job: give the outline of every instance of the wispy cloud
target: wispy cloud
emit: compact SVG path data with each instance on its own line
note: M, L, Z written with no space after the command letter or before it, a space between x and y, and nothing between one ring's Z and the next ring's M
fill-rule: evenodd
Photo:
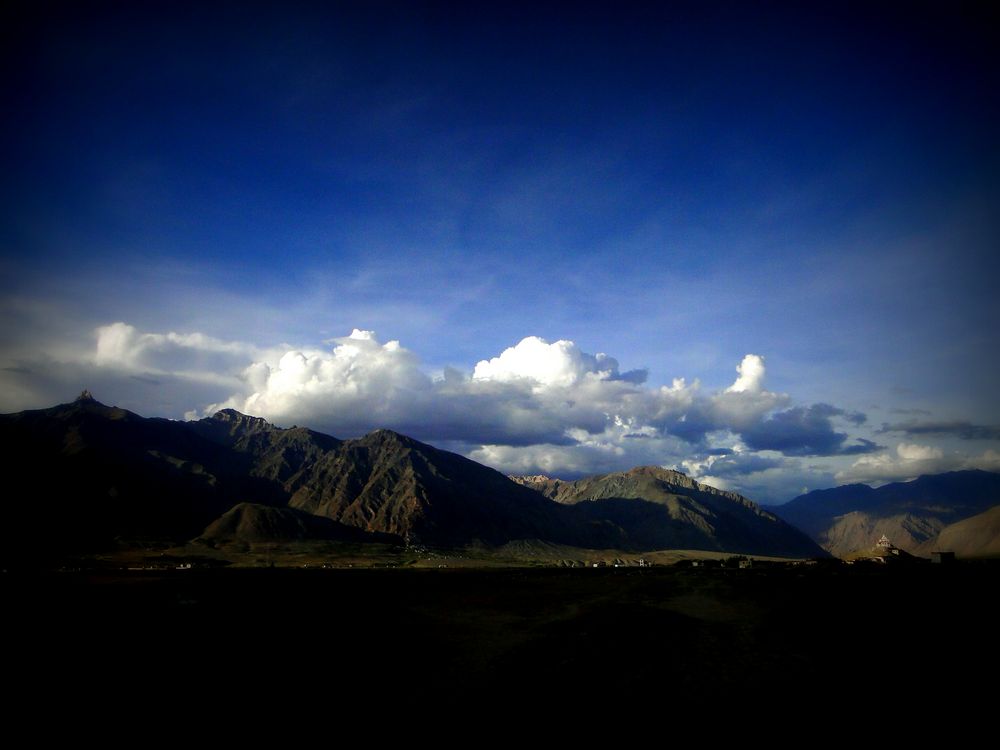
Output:
M898 443L895 449L860 458L848 468L838 472L835 479L840 483L876 483L911 480L921 475L969 469L980 469L990 471L1000 471L1000 451L986 450L982 454L970 456L956 452L945 452L942 448L914 443Z
M916 436L952 436L965 440L1000 440L1000 426L981 425L965 421L909 421L894 423L884 423L878 432L883 434L893 432Z

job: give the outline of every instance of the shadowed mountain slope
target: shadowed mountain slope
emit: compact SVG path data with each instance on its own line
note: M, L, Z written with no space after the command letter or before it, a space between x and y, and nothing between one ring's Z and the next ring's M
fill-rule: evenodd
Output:
M278 428L261 418L249 416L232 409L224 409L212 416L189 424L193 431L246 457L247 472L252 476L280 483L286 491L291 492L297 488L319 460L343 443L336 438L301 427Z
M260 496L268 493L245 476L245 463L234 459L228 450L202 437L181 423L160 419L146 419L124 409L102 405L85 393L73 403L0 417L0 461L6 486L7 521L2 532L5 550L14 551L48 546L73 551L105 546L117 539L182 538L192 536L236 501L236 496L245 490Z
M585 546L612 547L618 540L615 528L585 520L480 464L383 429L356 440L343 441L302 428L282 429L230 409L194 422L148 419L123 409L102 405L85 392L77 401L47 409L0 416L1 469L9 479L8 520L3 533L6 551L16 557L39 547L77 552L148 540L179 541L191 539L239 503L292 508L371 532L382 532L429 544L456 545L480 542L496 545L513 539L539 538ZM269 527L286 534L291 516L274 517L275 524L263 523L263 511L243 511L240 515L244 530L250 513L258 538Z
M374 542L395 544L403 542L399 538L386 534L369 532L324 518L290 508L281 508L249 503L240 503L211 523L197 539L214 544L223 544L235 542L252 542L324 540L362 543Z

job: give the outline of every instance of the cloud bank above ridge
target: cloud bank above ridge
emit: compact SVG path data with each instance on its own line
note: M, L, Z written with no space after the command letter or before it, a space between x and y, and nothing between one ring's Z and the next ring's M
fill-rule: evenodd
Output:
M172 393L175 401L188 396L186 418L201 417L228 406L282 425L300 424L341 437L353 437L384 426L440 445L510 473L545 473L569 477L651 463L677 468L703 481L765 499L786 499L806 485L824 486L835 481L887 481L918 468L957 468L977 463L938 452L916 455L909 445L894 453L875 442L882 432L867 425L866 415L825 403L797 404L789 394L768 390L766 357L750 352L736 365L730 386L706 389L698 379L675 378L667 385L651 385L645 369L623 370L615 356L583 351L575 342L531 336L466 368L428 372L417 354L395 340L383 341L372 331L356 329L319 347L265 347L193 333L153 333L119 322L96 328L93 347L67 370L66 376L108 388L112 397L123 383L131 393L142 387ZM992 465L992 453L982 457Z
M704 394L699 382L677 378L670 385L657 388L644 385L648 375L643 369L621 373L617 360L605 353L589 354L567 339L551 342L535 336L526 337L497 356L477 362L470 375L451 368L435 379L422 370L415 354L396 341L381 343L373 332L355 329L350 336L334 339L332 350L308 349L292 350L253 362L244 372L246 389L207 410L228 406L281 422L309 420L344 434L382 425L442 440L527 446L540 444L579 445L616 432L620 440L671 436L691 444L703 444L709 433L724 430L740 433L761 428L763 417L788 403L790 397L763 389L764 361L758 354L745 357L735 385L720 394Z
M236 387L227 399L210 404L190 416L230 407L283 424L304 424L341 436L357 435L383 425L421 438L454 444L482 460L505 469L580 473L597 468L608 469L637 462L666 463L677 457L719 449L721 443L788 456L864 453L879 447L866 439L849 444L848 432L834 430L834 422L847 412L829 405L792 406L790 395L767 391L765 357L748 353L736 367L736 380L718 393L705 391L698 380L675 379L668 385L650 387L645 369L622 371L618 361L606 353L586 353L575 342L528 336L496 356L478 361L467 373L450 367L434 377L423 369L417 355L395 340L381 342L374 332L355 329L349 336L333 339L331 349L280 347L266 351L195 334L148 334L120 322L98 329L95 361L102 366L161 371L171 356L189 372L198 359L227 364ZM777 459L770 458L756 464L769 469ZM732 471L746 474L746 461ZM241 357L245 364L238 372L235 366ZM732 459L718 466L738 466Z

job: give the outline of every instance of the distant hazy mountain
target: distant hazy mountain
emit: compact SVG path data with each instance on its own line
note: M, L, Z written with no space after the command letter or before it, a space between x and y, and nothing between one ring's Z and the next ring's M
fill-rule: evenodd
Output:
M590 477L570 482L544 477L513 477L519 482L560 503L572 506L588 518L612 523L621 528L633 546L639 549L702 549L759 554L798 556L822 556L822 552L807 536L743 496L698 483L682 473L653 466L643 466L626 471Z
M773 510L780 516L806 532L825 549L835 555L842 556L869 547L884 534L898 547L909 552L917 553L948 525L977 514L1000 503L1000 474L975 470L923 476L910 482L888 484L875 489L865 485L849 485L807 493Z
M546 480L517 483L488 467L388 430L377 430L362 438L344 441L299 427L285 429L229 409L193 423L144 418L126 410L105 406L85 392L77 401L47 409L0 416L0 467L6 491L3 554L17 557L199 539L220 544L271 540L406 541L439 546L498 545L518 540L536 540L568 546L639 551L676 548L797 556L822 553L807 538L743 497L699 485L679 473L649 467L573 482Z

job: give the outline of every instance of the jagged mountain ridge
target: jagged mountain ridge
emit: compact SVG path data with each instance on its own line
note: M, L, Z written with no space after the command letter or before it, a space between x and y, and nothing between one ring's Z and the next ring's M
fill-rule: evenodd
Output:
M521 538L541 538L583 546L612 547L621 540L616 528L587 521L513 483L492 469L384 429L357 440L344 441L302 428L283 429L232 410L222 410L211 417L192 422L151 419L82 396L75 402L45 409L0 416L4 475L19 477L12 486L13 522L6 525L5 548L15 555L34 543L19 530L44 526L50 545L70 550L100 548L117 541L155 539L181 541L195 537L237 504L246 502L303 511L370 532L385 533L428 544L500 543Z
M222 409L211 417L188 423L194 431L210 440L226 446L236 452L247 456L250 462L248 469L251 475L280 483L286 492L292 492L300 486L316 463L329 452L337 449L344 442L336 438L301 427L279 428L261 418L245 415L233 409Z
M631 550L676 547L767 554L816 554L816 546L792 543L773 531L782 525L749 501L699 486L680 474L670 473L673 489L641 498L665 478L639 468L629 475L646 483L631 494L609 490L593 503L556 501L487 467L386 429L344 441L300 427L285 429L229 409L192 423L149 418L82 396L75 403L0 417L4 477L13 477L8 503L13 522L5 526L5 549L22 551L36 542L23 529L39 529L49 544L63 548L92 548L147 539L182 541L205 536L330 536L299 514L326 519L349 527L431 545L456 546L479 543L494 545L530 539L578 547Z
M588 524L552 503L540 502L537 494L515 484L496 471L458 455L438 449L384 428L345 443L318 462L309 478L288 500L291 507L374 531L385 531L402 537L445 544L460 544L475 540L493 544L522 538L541 538L568 543L607 544L618 540L595 524Z

